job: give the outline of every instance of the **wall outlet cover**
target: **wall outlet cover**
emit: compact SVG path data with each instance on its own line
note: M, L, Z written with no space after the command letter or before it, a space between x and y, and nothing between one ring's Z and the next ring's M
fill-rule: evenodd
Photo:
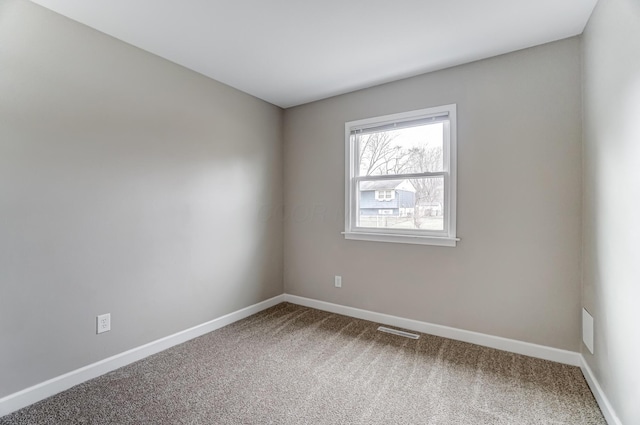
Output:
M103 333L111 330L110 319L110 313L106 313L108 314L98 315L97 318L97 334Z

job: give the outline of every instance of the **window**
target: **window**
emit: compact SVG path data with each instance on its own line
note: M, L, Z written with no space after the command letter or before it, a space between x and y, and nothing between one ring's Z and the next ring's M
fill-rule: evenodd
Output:
M390 201L395 198L395 191L393 190L377 190L375 193L376 200L383 201Z
M456 186L456 104L349 122L345 123L346 149L346 174L345 239L450 246L456 246Z

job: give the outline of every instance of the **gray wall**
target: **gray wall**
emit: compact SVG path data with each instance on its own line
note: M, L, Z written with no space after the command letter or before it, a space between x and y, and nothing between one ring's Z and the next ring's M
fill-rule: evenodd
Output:
M580 39L574 38L285 110L285 291L291 294L574 351L580 350L581 157L581 126ZM458 233L462 240L456 248L393 244L345 240L340 233L344 228L344 125L346 121L452 103L458 104ZM343 275L343 288L333 288L333 275Z
M584 191L583 304L594 317L595 335L594 356L584 346L582 352L624 424L640 424L640 333L638 326L640 322L640 259L638 245L640 237L640 3L635 0L600 0L584 34Z
M0 397L64 373L282 293L282 223L279 213L282 202L282 110L73 22L26 1L0 0ZM112 332L95 335L95 315L108 312L112 313Z
M637 377L640 339L629 336L640 317L631 301L639 299L640 266L633 255L640 232L633 215L638 210L640 85L639 5L631 0L601 0L584 35L584 202L581 198L581 136L580 39L570 39L297 107L286 111L283 139L282 110L87 28L24 0L0 0L0 391L0 397L80 367L282 293L283 229L286 259L284 278L287 293L570 350L579 350L581 201L584 215L583 303L596 318L596 355L583 352L625 424L639 422ZM344 209L344 121L450 103L458 103L459 164L458 215L459 247L449 248L348 241L342 237ZM112 332L95 336L95 315L112 312ZM283 154L286 212L283 228L281 219ZM343 289L332 288L335 274L343 275Z

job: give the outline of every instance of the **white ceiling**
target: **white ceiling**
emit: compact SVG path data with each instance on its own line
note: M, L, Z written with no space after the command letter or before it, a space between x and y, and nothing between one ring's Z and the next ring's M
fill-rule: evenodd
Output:
M39 4L121 40L284 108L375 85L521 49L580 34L598 0L263 0L32 0Z

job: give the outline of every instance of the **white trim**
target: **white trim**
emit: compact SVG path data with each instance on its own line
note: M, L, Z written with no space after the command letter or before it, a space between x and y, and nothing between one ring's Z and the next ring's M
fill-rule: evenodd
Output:
M598 404L606 420L609 425L622 425L622 423L618 417L604 392L583 355L581 357L581 369L586 381Z
M461 329L414 320L331 303L293 295L285 294L285 301L291 303L339 314L405 329L471 343L510 352L570 365L575 366L581 366L581 357L580 353L535 344Z
M460 238L454 238L430 236L412 235L372 233L359 232L342 232L346 240L354 240L380 242L402 243L451 247L455 247Z
M0 417L56 394L67 389L154 354L233 323L283 302L285 295L279 295L196 326L132 349L32 386L4 397L0 399Z
M457 147L457 107L455 103L449 112L449 125L448 130L444 135L448 135L449 139L447 143L449 154L449 159L444 163L448 166L449 182L449 187L445 189L445 194L448 195L447 202L447 225L445 228L449 230L449 237L456 238L457 234Z
M149 356L238 321L283 302L287 302L330 312L419 332L476 344L515 353L580 367L585 378L605 418L610 425L623 425L583 356L578 353L480 333L379 313L288 294L283 294L188 329L132 349L70 372L9 395L0 399L0 417L42 400L72 387Z
M418 119L432 119L431 122L439 122L438 118L443 119L447 119L450 113L446 108L452 105L445 105L441 107L433 107L397 113L376 117L361 119L349 122L349 128L352 130L364 130L374 128L380 125L392 124L415 120Z
M623 425L581 353L575 352L480 333L409 319L312 299L289 294L285 294L283 299L287 302L339 314L414 331L466 342L528 356L570 365L580 367L587 383L609 425Z
M345 229L342 234L348 239L381 242L401 243L455 247L458 240L456 236L457 168L457 104L448 104L423 109L352 121L345 123ZM436 173L428 172L405 174L362 176L358 174L360 169L357 138L352 136L353 130L414 120L431 117L447 117L444 122L443 159L444 171ZM444 201L443 205L444 213L444 228L441 232L421 229L405 229L367 228L358 226L360 191L357 183L364 180L376 180L399 179L412 177L419 178L435 175L442 175L444 183Z

